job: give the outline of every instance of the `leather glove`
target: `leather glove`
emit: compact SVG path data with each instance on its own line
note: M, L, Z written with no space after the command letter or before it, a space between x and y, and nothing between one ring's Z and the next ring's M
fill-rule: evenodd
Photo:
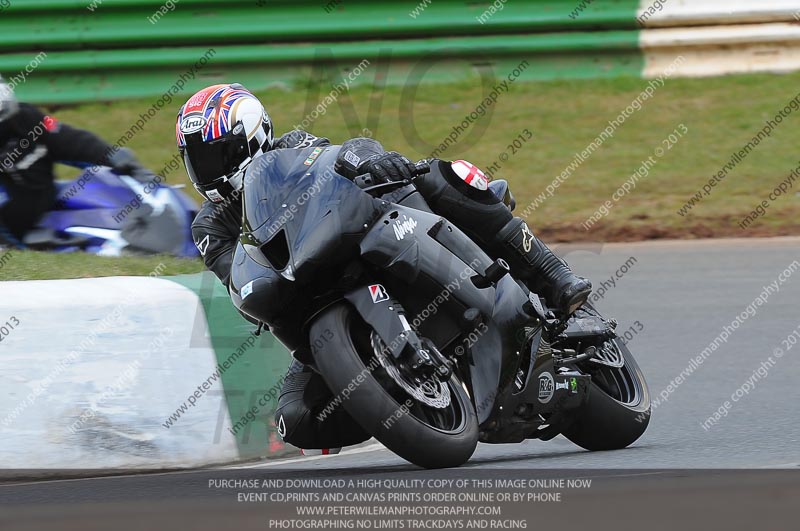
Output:
M153 172L143 167L136 158L131 150L127 148L122 148L109 157L110 166L118 173L122 175L128 175L141 183L152 181L155 176Z
M366 160L359 168L359 174L370 173L377 182L382 183L410 180L414 177L415 166L410 160L394 151L390 151L379 155L375 155Z

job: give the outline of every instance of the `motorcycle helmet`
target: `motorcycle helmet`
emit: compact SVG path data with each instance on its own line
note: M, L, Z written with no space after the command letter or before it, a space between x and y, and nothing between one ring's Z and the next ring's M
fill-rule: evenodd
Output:
M273 126L270 118L260 101L240 84L223 84L207 87L194 94L179 111L176 124L176 138L188 175L198 192L212 202L219 203L242 189L244 172L252 161L271 148L273 141Z

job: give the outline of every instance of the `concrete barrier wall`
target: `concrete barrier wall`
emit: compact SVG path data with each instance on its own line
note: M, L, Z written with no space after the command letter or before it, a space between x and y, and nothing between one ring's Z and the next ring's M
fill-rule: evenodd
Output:
M118 277L91 279L0 283L0 299L6 331L0 345L0 461L4 469L65 468L85 469L186 467L291 453L279 440L271 423L282 375L288 363L288 353L267 334L256 338L251 331L255 328L235 313L220 284L208 274L164 279L145 277Z
M800 25L787 23L757 24L690 27L644 30L641 35L641 47L645 57L644 78L658 77L679 55L684 59L675 72L675 76L686 77L718 76L727 74L764 72L785 73L800 70Z
M797 21L800 16L800 3L794 0L641 0L637 14L637 20L646 27L665 27L754 23L785 22Z
M638 24L644 28L640 35L640 45L644 58L643 76L647 78L659 77L680 55L683 59L672 75L686 77L715 76L728 74L764 72L783 73L800 70L800 3L795 0L764 0L757 2L746 0L642 0L637 15Z

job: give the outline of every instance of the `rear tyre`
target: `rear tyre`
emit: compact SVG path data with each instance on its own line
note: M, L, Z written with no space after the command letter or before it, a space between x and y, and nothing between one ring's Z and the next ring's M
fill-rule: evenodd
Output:
M399 456L419 466L426 468L456 467L468 461L476 448L479 435L477 417L469 397L460 381L454 376L446 383L450 393L450 405L442 409L430 407L413 398L397 385L377 360L371 342L372 330L348 304L340 303L328 309L312 324L310 334L312 345L316 338L326 338L314 353L315 364L336 398L350 395L342 401L342 406L365 430Z
M588 450L594 451L622 449L636 441L648 427L651 414L651 402L648 388L641 370L629 350L619 339L613 340L624 360L624 366L617 368L588 363L580 367L585 372L592 375L592 381L586 405L578 412L575 422L567 429L563 431L563 435L572 442Z

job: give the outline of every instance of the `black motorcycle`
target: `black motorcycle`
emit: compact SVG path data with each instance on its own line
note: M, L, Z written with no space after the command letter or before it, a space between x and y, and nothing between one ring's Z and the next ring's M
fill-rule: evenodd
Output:
M245 180L243 227L232 265L231 298L239 310L269 325L273 334L303 363L314 365L334 394L331 407L341 405L369 433L402 458L425 468L453 467L468 462L478 443L511 443L531 439L549 440L560 434L587 450L621 449L639 439L650 421L650 396L640 368L615 331L616 322L602 317L590 304L564 319L545 307L539 297L514 278L504 260L494 260L448 220L433 213L411 182L374 184L368 175L350 181L333 170L339 146L308 149L298 161L297 151L276 150L251 165ZM490 187L499 197L508 199L506 183L496 180ZM417 165L418 175L437 170L422 162Z

